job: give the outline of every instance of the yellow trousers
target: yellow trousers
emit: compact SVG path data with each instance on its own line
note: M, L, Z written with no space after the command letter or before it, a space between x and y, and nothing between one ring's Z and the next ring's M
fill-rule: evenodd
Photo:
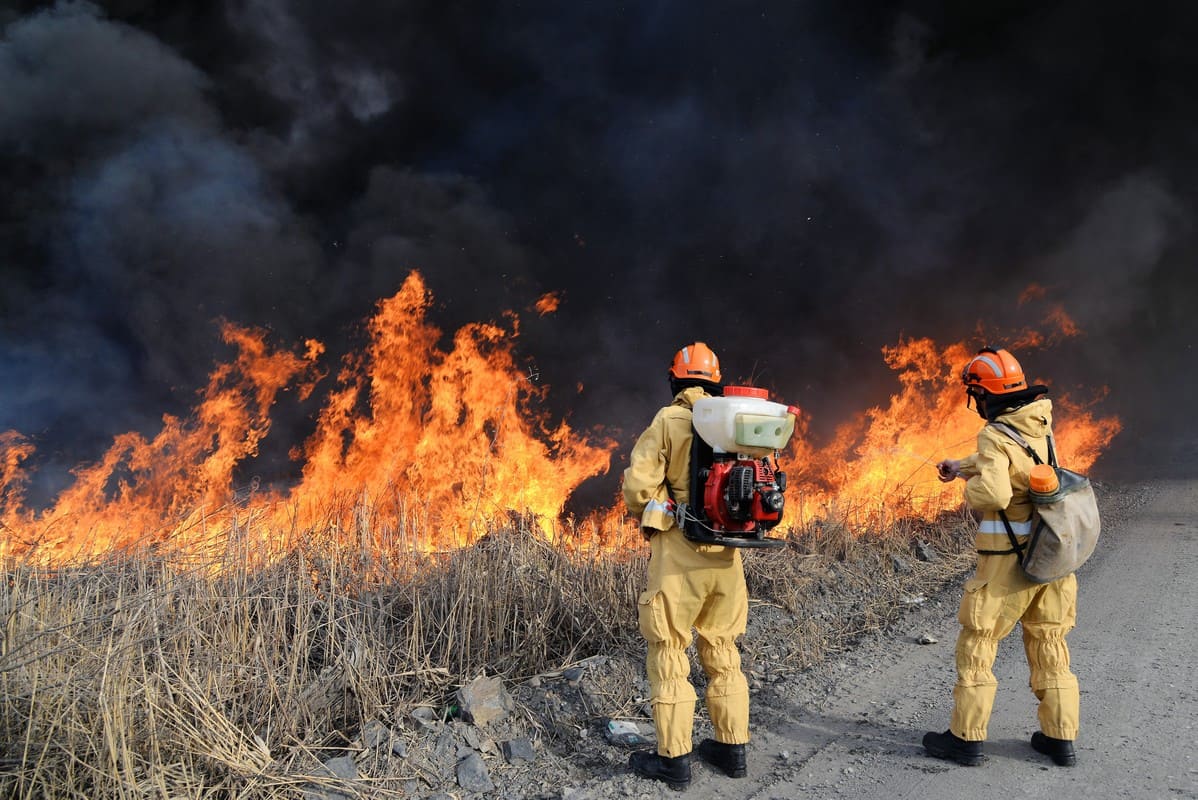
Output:
M689 680L690 664L687 651L696 632L698 656L708 679L705 698L717 741L735 745L749 742L749 692L735 640L746 631L748 603L742 560L738 549L689 542L677 527L652 536L647 588L639 598L639 627L647 642L647 672L660 756L674 757L691 752L696 693Z
M954 706L950 726L952 733L965 741L985 741L998 683L992 671L999 643L1021 622L1025 652L1030 673L1029 685L1039 702L1038 717L1041 732L1056 739L1075 740L1079 729L1080 703L1077 677L1070 671L1070 657L1065 638L1076 622L1077 583L1074 574L1045 585L1030 582L1022 575L1015 555L979 555L976 577L967 580L959 612L961 628L956 647L957 682L954 688Z

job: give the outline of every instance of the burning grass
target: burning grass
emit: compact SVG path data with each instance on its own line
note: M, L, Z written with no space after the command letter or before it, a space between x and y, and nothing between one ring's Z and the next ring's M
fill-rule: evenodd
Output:
M545 539L536 525L517 519L467 548L441 553L344 548L314 541L265 566L231 566L253 562L235 548L217 570L185 553L110 558L81 567L52 569L10 563L0 593L5 620L0 669L0 793L12 797L276 797L315 783L319 762L353 749L352 742L368 721L379 720L403 735L412 733L409 713L419 705L443 708L453 688L480 674L498 674L512 684L601 653L638 664L643 652L635 621L634 601L644 572L647 548L573 550ZM798 670L896 615L899 596L955 577L969 562L960 545L967 538L965 520L949 514L935 523L915 522L863 537L832 521L793 534L782 552L745 554L755 618L769 610L787 628L783 651L764 653L746 636L746 667ZM403 765L373 783L381 795L402 794ZM595 714L626 712L635 692L631 686ZM931 544L942 557L922 562L910 550L917 538Z

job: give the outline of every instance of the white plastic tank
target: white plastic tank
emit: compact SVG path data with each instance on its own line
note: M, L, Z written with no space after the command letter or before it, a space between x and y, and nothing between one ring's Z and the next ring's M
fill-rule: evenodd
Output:
M733 453L756 457L765 457L785 447L794 431L796 409L785 404L769 401L767 390L746 386L726 386L722 397L699 398L693 405L693 425L700 437L717 452Z

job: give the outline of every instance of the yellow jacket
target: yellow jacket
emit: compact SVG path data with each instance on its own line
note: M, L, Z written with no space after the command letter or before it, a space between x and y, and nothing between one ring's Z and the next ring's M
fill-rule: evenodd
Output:
M622 490L629 513L641 518L641 526L647 533L668 530L676 524L672 508L668 502L671 497L678 503L690 503L690 458L693 434L692 423L692 408L695 400L709 396L701 387L691 387L675 396L672 404L661 409L639 438L632 451L628 468L624 471Z
M962 461L961 472L968 477L965 489L965 500L971 508L982 513L977 542L978 549L1004 550L1011 546L998 512L1004 510L1016 534L1020 539L1030 533L1031 503L1029 497L1029 473L1035 462L1021 446L1003 432L988 425L977 434L977 451ZM1044 462L1049 461L1047 436L1051 433L1052 405L1048 398L1041 398L993 420L1015 429L1028 443Z

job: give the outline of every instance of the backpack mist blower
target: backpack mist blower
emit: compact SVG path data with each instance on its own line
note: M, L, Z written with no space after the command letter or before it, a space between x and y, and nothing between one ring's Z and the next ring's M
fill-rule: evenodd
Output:
M690 505L680 504L678 509L684 535L695 542L736 547L762 548L783 546L784 540L764 536L782 519L787 476L779 469L777 455L793 434L799 409L769 400L766 390L747 386L727 386L722 397L703 397L694 402L692 420L694 432L691 456Z

